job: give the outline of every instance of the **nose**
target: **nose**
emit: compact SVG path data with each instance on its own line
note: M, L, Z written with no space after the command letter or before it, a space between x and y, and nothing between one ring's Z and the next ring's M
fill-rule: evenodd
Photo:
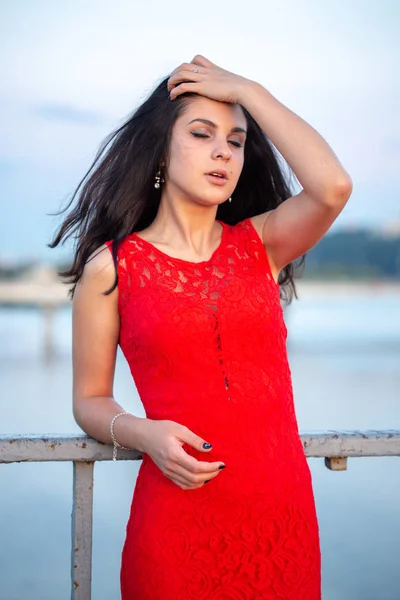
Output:
M221 158L225 160L227 160L231 158L232 154L232 152L227 143L228 142L222 142L222 143L218 145L213 154L215 158Z

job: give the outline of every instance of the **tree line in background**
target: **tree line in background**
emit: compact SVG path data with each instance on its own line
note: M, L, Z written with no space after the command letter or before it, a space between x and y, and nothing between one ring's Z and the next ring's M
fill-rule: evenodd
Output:
M384 235L368 230L357 230L353 231L344 231L332 232L327 235L307 254L303 278L313 278L336 279L344 278L359 279L400 279L400 233L395 236Z

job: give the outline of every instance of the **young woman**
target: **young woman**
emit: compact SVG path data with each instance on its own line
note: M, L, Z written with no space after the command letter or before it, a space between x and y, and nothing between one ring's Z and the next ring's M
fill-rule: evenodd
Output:
M299 435L286 350L286 333L280 297L290 300L294 292L293 261L300 258L322 238L344 207L352 191L351 179L321 135L256 82L224 70L199 54L189 63L182 63L108 140L72 198L80 191L79 199L58 230L51 247L75 233L77 244L72 267L63 273L73 284L73 411L78 425L92 437L117 447L136 448L144 455L134 492L122 556L121 583L122 600L246 600L255 599L320 600L321 569L319 535L311 476ZM146 412L146 419L129 414L113 398L113 377L118 343L125 354ZM274 145L302 184L302 191L293 196L286 181Z

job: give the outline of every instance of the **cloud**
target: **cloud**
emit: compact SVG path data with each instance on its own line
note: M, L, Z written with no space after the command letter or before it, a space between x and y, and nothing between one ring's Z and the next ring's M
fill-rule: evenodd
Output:
M100 124L106 120L105 115L98 111L78 107L68 104L49 102L36 105L33 110L34 114L47 120L56 121L62 121L76 124L91 125L96 125Z

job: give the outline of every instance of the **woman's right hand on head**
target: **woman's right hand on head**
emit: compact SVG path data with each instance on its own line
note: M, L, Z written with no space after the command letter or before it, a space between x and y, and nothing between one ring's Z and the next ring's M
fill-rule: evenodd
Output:
M149 455L165 476L172 480L176 485L185 490L196 489L203 486L205 482L217 477L224 463L220 461L210 462L197 460L186 452L182 447L184 443L188 444L201 452L209 452L212 448L203 448L203 444L207 442L185 426L171 420L156 420L146 419L141 434L141 446L144 452Z

